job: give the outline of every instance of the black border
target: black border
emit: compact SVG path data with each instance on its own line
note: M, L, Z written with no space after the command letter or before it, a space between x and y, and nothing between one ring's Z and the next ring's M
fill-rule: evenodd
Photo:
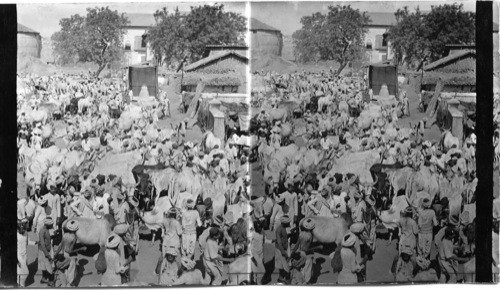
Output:
M476 17L475 21L476 27L476 99L476 124L477 146L476 152L477 172L478 183L476 193L476 282L493 282L492 269L492 233L493 211L493 156L494 152L492 135L493 137L493 2L489 1L478 1L476 4Z
M16 213L17 189L17 160L16 95L17 24L17 12L15 3L0 5L0 133L0 177L3 182L0 191L0 204L1 286L12 286L17 285L16 280L17 262ZM476 125L478 141L477 146L477 170L478 184L477 189L476 246L476 282L492 282L492 213L493 191L493 146L492 142L493 128L493 42L492 34L493 12L493 1L477 1L476 6L476 65L477 99L476 110L481 113L477 115Z
M16 281L17 269L17 217L16 213L17 193L17 140L16 101L17 35L17 12L15 3L6 5L0 5L0 117L0 177L3 183L0 189L0 232L1 254L1 283L5 286L12 286L17 285Z

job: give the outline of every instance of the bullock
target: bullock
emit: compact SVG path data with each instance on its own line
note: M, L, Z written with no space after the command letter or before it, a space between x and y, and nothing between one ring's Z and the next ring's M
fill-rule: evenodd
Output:
M307 219L312 219L315 227L312 231L313 238L313 242L318 242L324 244L330 244L334 243L338 246L340 245L345 234L347 233L352 222L347 216L343 215L340 217L334 217L312 216L306 217L301 220L299 224L301 229L303 222Z
M391 243L394 230L399 227L399 221L401 217L401 213L409 206L407 199L404 195L395 197L390 209L381 211L378 216L383 226L389 230L390 235L388 243L389 244Z
M407 183L411 175L415 172L412 168L408 167L404 167L399 169L389 171L388 174L388 180L392 188L395 195L399 194L400 190L402 190L406 191L407 185ZM395 198L396 196L392 197Z
M94 178L99 174L106 176L111 174L115 175L122 180L122 184L130 189L134 188L138 185L135 181L134 177L132 173L132 168L143 160L140 152L131 151L131 152L115 154L107 154L101 159L96 162L94 169L89 177Z
M44 110L47 112L49 117L56 115L61 116L61 104L60 102L55 100L51 100L50 102L46 102L42 103L39 105L39 109Z
M405 167L401 163L389 164L384 164L378 163L370 167L370 172L374 181L375 179L374 186L375 190L373 192L374 196L376 200L377 204L376 206L385 209L389 200L391 187L389 186L391 185L388 181L388 176L389 172Z
M174 206L181 207L184 200L190 198L196 200L198 196L202 193L202 187L201 180L199 174L195 173L192 168L186 166L182 168L182 170L176 172L173 176L168 190L168 194L171 198Z
M282 171L284 170L285 166L282 164L276 159L272 159L269 163L264 166L263 178L266 185L270 187L274 184L279 183L281 180Z
M331 103L333 103L334 98L333 95L327 95L329 96L320 97L318 100L318 105L317 112L321 113L324 112L324 107L328 107Z
M338 105L338 108L339 112L343 112L348 113L349 111L349 106L347 102L345 101L340 101Z
M201 145L203 150L208 152L215 148L217 145L219 149L222 149L222 142L220 138L215 137L215 136L212 131L207 131L203 133L202 138Z
M63 223L63 232L66 225L69 221L76 220L79 226L77 231L75 233L77 238L77 242L86 245L99 245L101 248L105 246L107 239L111 233L116 223L112 215L105 215L103 219L95 219L79 217L70 218Z
M29 113L29 117L32 123L36 123L38 122L42 124L46 124L50 119L50 116L46 109L37 109L35 110L34 110Z
M371 172L370 174L370 167L375 163L379 162L380 158L380 154L374 150L366 151L346 154L337 160L335 162L332 169L329 172L332 177L334 173L341 173L345 174L350 173L355 173L359 176L360 182L367 183L373 183Z
M293 133L293 125L290 123L285 123L281 125L281 130L280 134L283 141L285 142L288 140L289 140Z
M88 108L92 106L93 102L92 103L92 99L89 95L88 97L79 99L77 102L78 110L78 114L83 114Z
M117 122L118 130L119 130L123 132L131 130L132 127L134 123L134 120L123 116L125 116L126 115L121 115L119 119L118 117L118 124Z
M234 261L229 264L228 275L228 281L227 285L239 285L248 284L251 282L252 270L252 264L251 259L252 259L251 255L247 253L243 255L238 256Z
M156 191L156 199L155 204L159 197L159 193L164 190L168 190L171 182L176 173L175 169L170 167L166 168L163 166L160 167L156 166L149 166L139 165L135 167L138 168L138 166L145 169L143 173L149 176L149 179L153 185L153 186ZM140 180L139 176L134 176L137 182L141 181Z
M450 130L445 130L442 135L441 138L440 142L440 146L444 152L446 152L452 148L455 147L455 148L459 148L460 142L458 138L454 136L453 135Z
M283 146L277 149L274 155L275 158L281 163L287 165L292 163L296 155L299 151L299 150L298 146L294 144L291 144L287 146Z
M283 123L285 123L288 119L289 115L287 110L284 108L273 108L269 113L269 118L271 122L276 121L280 121Z
M151 244L153 244L155 240L156 235L156 231L162 228L163 223L164 219L164 215L173 205L173 204L169 196L163 194L157 201L152 211L143 212L141 218L145 225L152 233L152 237Z

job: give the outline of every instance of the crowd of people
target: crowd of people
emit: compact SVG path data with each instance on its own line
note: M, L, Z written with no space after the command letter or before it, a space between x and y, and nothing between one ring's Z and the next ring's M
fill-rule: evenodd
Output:
M451 133L445 132L440 140L424 140L424 133L431 125L424 118L413 129L397 126L397 120L410 115L409 99L404 92L382 105L366 88L363 78L336 77L332 72L320 73L268 74L265 79L267 90L257 93L261 110L255 117L257 144L242 144L235 135L215 143L213 132L207 131L197 140L189 139L189 118L175 124L169 110L173 97L162 92L159 98L135 98L121 78L99 79L84 75L18 76L19 166L27 192L19 192L18 211L18 265L19 285L24 286L29 275L27 249L29 243L38 245L38 269L42 274L41 282L52 286L76 286L76 266L80 257L93 255L101 286L127 285L133 281L130 270L140 254L139 231L145 227L160 238L157 258L147 261L156 265L157 281L140 281L160 285L211 285L266 284L273 281L273 270L278 270L278 283L298 285L313 283L312 265L319 252L330 256L333 273L339 274L331 283L350 284L367 281L367 261L372 260L381 226L398 233L398 250L391 268L395 281L437 281L453 283L461 279L473 282L475 210L475 135L471 135L462 143L454 143ZM267 243L274 247L274 267L267 266L263 251ZM368 152L376 157L349 166ZM493 232L498 245L498 212ZM336 251L326 253L331 242L337 244ZM256 186L252 179L263 180L264 187ZM30 231L37 237L32 241L27 237ZM91 252L94 245L101 246L97 253ZM387 88L382 88L381 96L388 95ZM292 107L283 108L283 103L294 103ZM226 128L245 134L237 128Z
M474 281L475 221L475 202L477 179L475 175L475 153L476 137L474 132L461 141L448 131L444 131L439 138L426 140L425 131L430 129L439 111L415 121L409 129L398 125L398 119L410 116L409 99L404 89L388 103L388 88L383 86L379 94L375 95L366 88L366 78L338 77L331 73L261 74L268 84L276 85L276 90L266 94L263 88L254 93L255 103L262 107L256 121L260 126L258 132L274 150L264 161L270 172L270 188L276 194L297 194L299 216L349 217L350 229L342 238L340 254L331 253L333 270L339 272L337 283L346 284L366 281L366 262L372 259L378 225L384 225L391 233L397 228L399 238L397 255L391 268L396 282L425 281L437 281L450 283ZM493 272L498 274L498 224L500 200L496 191L493 236ZM291 100L305 120L305 130L298 127L299 120L283 120L280 113ZM303 235L307 243L324 239L320 231L330 233L325 226L312 235L306 233L315 225L305 227L307 219L301 225L299 241ZM356 164L356 158L362 152L375 152L380 158ZM290 144L299 139L293 130L301 132L304 147L293 149ZM286 149L304 156L288 160L282 155ZM374 182L370 183L363 182L363 170L368 170ZM340 160L344 158L357 165L346 170ZM305 283L309 281L309 267L304 266ZM284 164L273 167L273 158L281 159ZM316 166L309 166L306 156L315 159ZM278 178L273 177L272 170L281 172ZM313 254L308 257L310 267Z
M198 142L187 141L188 118L175 125L170 120L169 101L164 91L158 100L150 98L151 103L136 105L132 92L123 92L123 82L120 78L99 80L84 76L62 76L39 77L28 75L20 78L19 103L19 165L27 191L19 193L18 209L19 271L20 285L24 286L28 274L27 256L28 234L31 230L37 237L34 242L38 245L38 268L43 274L40 282L55 286L56 275L61 286L75 286L75 268L80 253L88 253L88 247L98 243L102 249L96 257L96 268L102 275L101 286L115 286L130 282L130 268L138 255L139 228L145 224L154 232L161 231L161 243L157 271L159 285L205 284L220 285L223 273L228 271L222 263L236 260L241 256L247 256L250 248L248 228L250 212L246 211L249 199L248 151L230 141L223 147L208 148ZM195 248L201 248L205 275L195 268ZM168 183L158 189L153 182L153 175ZM237 277L229 282L236 283Z

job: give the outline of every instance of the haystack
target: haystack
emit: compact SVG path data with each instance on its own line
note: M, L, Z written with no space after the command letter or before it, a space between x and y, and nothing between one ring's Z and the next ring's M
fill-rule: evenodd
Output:
M475 72L459 73L449 73L445 74L438 72L425 72L422 82L423 85L436 84L440 81L442 81L443 85L459 86L462 85L476 85L476 76Z

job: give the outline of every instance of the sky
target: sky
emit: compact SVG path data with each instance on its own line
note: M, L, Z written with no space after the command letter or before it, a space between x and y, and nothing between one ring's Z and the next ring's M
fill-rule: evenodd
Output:
M328 5L335 4L349 4L354 8L370 12L394 12L399 8L407 6L412 9L419 6L421 10L428 11L432 5L457 2L464 4L465 11L475 11L475 2L470 0L458 1L437 0L435 1L412 1L377 1L349 2L331 1L327 2L311 1L281 1L277 2L251 1L251 9L247 11L245 2L222 2L225 6L226 10L240 13L257 19L282 31L283 35L290 35L301 27L300 21L301 17L309 15L315 12L326 12ZM59 30L59 20L74 14L85 14L87 7L103 6L107 5L112 9L127 13L153 13L157 10L164 7L171 9L178 7L182 11L189 11L190 6L199 5L203 2L187 1L183 2L165 1L160 2L156 0L139 3L117 3L118 0L96 1L82 1L76 0L70 1L78 4L69 4L63 0L48 0L52 3L56 1L64 3L46 4L39 0L19 0L25 3L34 2L40 3L18 4L18 22L41 33L42 37L49 37L55 32ZM495 10L494 19L498 19L498 9ZM208 2L204 2L212 5L216 1Z
M329 5L336 4L349 4L353 8L369 12L396 12L397 9L407 6L412 10L418 6L423 11L430 11L431 5L438 5L446 3L451 3L458 2L464 4L464 9L468 11L475 11L475 1L434 1L430 2L426 1L396 1L367 1L359 2L349 1L350 2L331 1L327 2L293 1L287 2L262 2L252 3L251 8L251 16L281 31L285 35L290 35L301 27L300 21L301 17L311 15L316 12L326 12Z
M95 2L87 1L87 3L80 1L80 3L72 4L65 3L49 4L44 3L18 4L17 6L18 22L40 33L42 37L49 38L52 34L60 29L59 23L60 19L68 17L75 14L85 15L87 7L100 7L109 6L110 9L119 11L121 13L148 13L153 14L155 11L164 7L171 11L177 7L182 11L189 11L191 6L197 6L201 4L213 4L216 2L173 2L171 1L139 3L111 3L103 1ZM246 13L246 2L217 2L225 5L225 11L237 12L243 15Z

